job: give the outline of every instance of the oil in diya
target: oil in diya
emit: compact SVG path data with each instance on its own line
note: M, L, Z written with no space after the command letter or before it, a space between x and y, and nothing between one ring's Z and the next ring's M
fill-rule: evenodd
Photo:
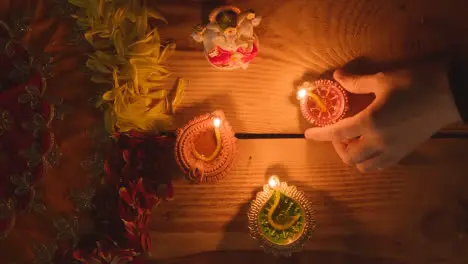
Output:
M271 253L277 256L281 256L290 257L292 253L301 251L304 243L308 241L315 228L314 212L311 204L303 192L299 191L295 186L290 186L285 182L281 182L277 176L271 176L267 184L263 186L263 190L257 194L256 198L252 203L248 212L249 228L251 235L267 253Z
M305 82L298 88L297 97L300 103L300 109L303 116L308 122L315 126L321 127L333 124L344 118L348 110L348 98L347 93L339 83L331 80L320 79L313 82Z
M188 179L194 183L217 182L226 176L233 164L236 153L236 138L232 128L225 118L224 114L220 109L211 113L202 115L197 117L189 122L182 128L177 131L175 150L176 159L179 166Z
M203 44L206 58L216 69L231 70L241 68L246 69L251 61L257 56L259 48L259 40L253 29L261 23L261 17L251 10L242 12L239 8L232 6L222 6L213 10L209 16L209 22L206 26L200 25L195 26L192 37L195 41Z

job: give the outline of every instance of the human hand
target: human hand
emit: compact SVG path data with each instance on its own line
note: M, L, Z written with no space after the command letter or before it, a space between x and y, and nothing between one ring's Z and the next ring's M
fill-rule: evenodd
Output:
M334 71L334 78L347 90L352 93L359 94L375 93L376 98L368 107L356 115L342 120L330 126L308 129L305 133L306 139L321 141L331 141L337 153L346 164L355 166L362 172L366 172L384 168L394 165L411 152L434 133L446 125L461 120L450 91L445 66L441 64L432 64L389 72L383 72L372 75L355 76L340 70Z

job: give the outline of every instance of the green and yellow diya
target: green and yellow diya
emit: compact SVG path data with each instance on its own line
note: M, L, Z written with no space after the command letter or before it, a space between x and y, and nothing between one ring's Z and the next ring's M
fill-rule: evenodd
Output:
M307 199L304 193L300 191L294 186L290 186L285 182L280 182L278 176L272 176L269 180L268 184L264 185L263 191L259 192L252 203L248 213L249 223L249 228L251 235L267 253L271 253L278 256L283 256L290 257L292 253L300 251L305 243L310 237L315 228L314 214L311 203Z

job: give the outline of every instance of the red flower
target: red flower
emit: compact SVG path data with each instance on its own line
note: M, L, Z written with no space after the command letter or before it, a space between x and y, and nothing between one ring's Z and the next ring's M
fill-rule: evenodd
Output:
M107 215L112 218L118 227L112 235L118 245L110 239L98 242L92 251L76 250L73 255L75 259L87 263L111 263L115 264L124 263L134 263L137 252L148 252L151 246L151 241L148 229L151 209L158 204L162 198L173 198L173 187L171 183L171 167L169 162L173 161L173 138L162 136L147 135L136 132L126 134L115 134L116 143L114 150L104 163L105 181L108 188L118 192L118 198L117 207L100 217L107 223ZM110 228L100 228L104 232L111 233ZM99 234L100 238L106 234Z
M129 183L129 188L121 187L119 193L121 199L125 204L120 203L120 207L128 206L135 211L139 213L143 211L148 211L159 202L159 198L154 194L146 192L146 191L143 185L143 179L139 177L139 180L135 183Z
M134 260L134 259L138 254L132 249L123 249L119 248L117 244L113 241L108 238L104 240L96 242L96 246L93 251L87 254L83 254L84 252L78 249L73 252L73 259L88 264L126 264Z
M136 220L132 222L122 219L126 229L126 236L128 239L129 247L142 250L142 251L147 252L151 245L151 241L148 230L148 225L150 217L150 212L142 212L137 216Z
M123 159L127 164L131 163L130 155L130 151L127 149L126 149L122 151L122 155Z

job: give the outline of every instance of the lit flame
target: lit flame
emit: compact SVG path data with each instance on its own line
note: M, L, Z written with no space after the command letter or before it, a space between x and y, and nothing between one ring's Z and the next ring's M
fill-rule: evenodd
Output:
M300 100L306 98L307 94L307 90L305 88L301 88L297 93L297 98Z
M273 189L277 187L280 183L279 178L275 175L274 175L270 177L268 181L268 185Z
M219 128L221 124L221 120L219 118L215 118L213 121L213 125L217 128Z

